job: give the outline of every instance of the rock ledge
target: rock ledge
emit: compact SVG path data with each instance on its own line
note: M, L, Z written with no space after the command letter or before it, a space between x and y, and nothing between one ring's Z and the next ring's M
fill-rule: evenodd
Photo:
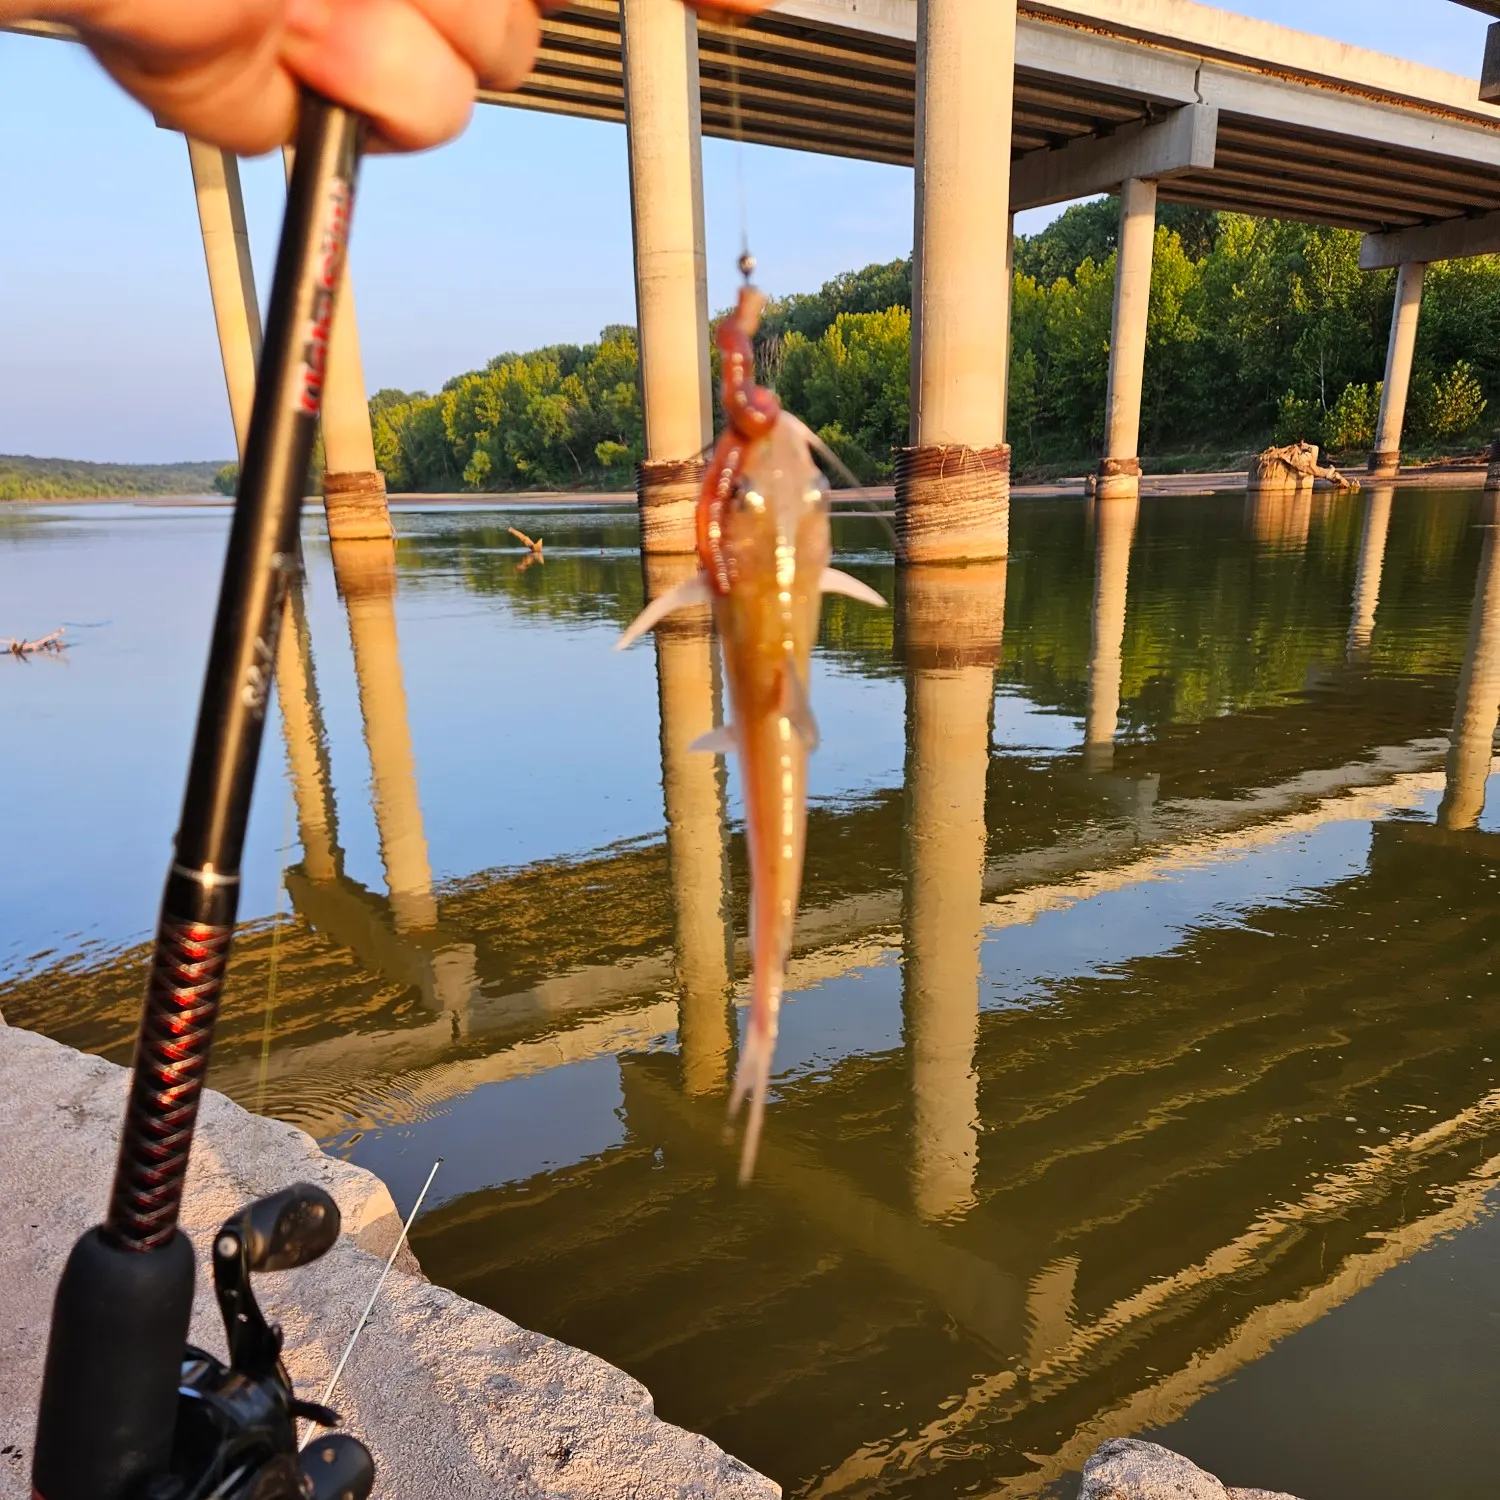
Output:
M707 1440L657 1419L646 1387L600 1359L530 1331L425 1280L410 1259L393 1271L334 1398L350 1428L371 1446L379 1469L376 1497L547 1497L551 1500L777 1499L780 1488ZM102 1216L123 1108L126 1069L0 1022L0 1149L10 1228L0 1238L0 1500L28 1500L31 1445L53 1287L76 1236ZM289 1367L300 1391L318 1397L400 1231L396 1208L385 1185L371 1173L324 1155L310 1137L291 1126L253 1116L220 1094L205 1093L182 1221L198 1252L200 1271L192 1338L222 1353L223 1336L205 1269L212 1232L240 1204L297 1180L315 1181L339 1201L345 1232L334 1249L313 1266L256 1280L263 1304L286 1328Z

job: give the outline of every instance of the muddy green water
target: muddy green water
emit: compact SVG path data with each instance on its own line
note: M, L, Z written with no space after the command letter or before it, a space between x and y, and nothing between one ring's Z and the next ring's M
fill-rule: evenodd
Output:
M824 742L814 761L806 886L761 1172L740 1191L722 1125L744 989L746 876L735 771L685 748L714 718L722 693L707 627L691 616L624 656L611 641L673 565L643 573L629 511L426 509L401 513L394 568L378 549L334 557L310 520L307 568L255 808L241 932L211 1082L383 1174L406 1206L437 1155L446 1159L414 1241L432 1278L625 1367L651 1387L661 1414L711 1436L801 1498L1071 1495L1087 1452L1117 1432L1157 1435L1228 1478L1321 1500L1489 1496L1500 1369L1500 985L1500 790L1489 780L1500 691L1500 547L1478 491L1376 491L1345 497L1186 496L1094 508L1070 499L1015 503L1009 564L897 576L877 520L838 520L839 562L895 601L888 613L830 600L811 687ZM228 513L207 506L0 509L0 636L70 627L65 658L0 662L0 1006L7 1019L124 1061L183 775ZM545 537L545 561L527 567L507 525Z

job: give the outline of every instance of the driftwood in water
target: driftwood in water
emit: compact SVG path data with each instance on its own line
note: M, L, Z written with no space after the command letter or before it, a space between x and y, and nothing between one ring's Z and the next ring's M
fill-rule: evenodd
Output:
M507 526L508 532L519 540L532 552L538 555L542 553L544 544L542 539L532 539L523 532L512 526Z
M1292 490L1313 487L1319 479L1345 490L1358 490L1361 486L1332 466L1318 464L1318 449L1311 443L1299 442L1286 446L1269 448L1252 460L1249 473L1249 488L1253 490Z
M33 640L17 638L4 641L4 650L9 654L20 657L43 652L60 652L66 649L66 643L62 639L65 632L64 628L60 628L47 635Z

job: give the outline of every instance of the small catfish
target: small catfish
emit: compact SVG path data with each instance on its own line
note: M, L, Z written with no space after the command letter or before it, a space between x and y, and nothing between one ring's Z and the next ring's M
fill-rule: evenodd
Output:
M819 743L808 695L809 667L824 592L836 592L879 608L886 602L869 586L832 568L828 486L813 457L824 445L804 424L783 410L773 392L754 383L752 341L766 299L748 284L715 336L722 361L722 404L728 422L715 447L696 512L699 574L650 603L619 640L622 650L677 608L712 604L730 692L731 722L700 738L693 749L738 755L744 793L751 878L752 1004L729 1108L731 1120L748 1097L751 1108L739 1165L742 1183L754 1172L802 876L806 823L807 756Z

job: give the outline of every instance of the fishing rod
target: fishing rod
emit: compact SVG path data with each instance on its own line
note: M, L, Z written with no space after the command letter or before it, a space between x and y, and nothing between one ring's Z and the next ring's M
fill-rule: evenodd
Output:
M174 854L164 888L114 1178L105 1220L76 1241L58 1285L48 1343L32 1468L33 1500L311 1500L368 1495L374 1470L364 1446L342 1433L318 1440L298 1462L295 1421L337 1422L334 1412L295 1399L280 1359L281 1332L263 1319L250 1286L250 1273L301 1266L326 1251L339 1234L338 1208L323 1190L302 1183L248 1207L223 1226L214 1243L214 1281L229 1338L229 1365L186 1345L195 1284L195 1254L178 1221L194 1129L238 907L241 858L289 583L300 562L300 515L325 380L331 324L346 252L363 131L359 117L306 90L253 405Z

